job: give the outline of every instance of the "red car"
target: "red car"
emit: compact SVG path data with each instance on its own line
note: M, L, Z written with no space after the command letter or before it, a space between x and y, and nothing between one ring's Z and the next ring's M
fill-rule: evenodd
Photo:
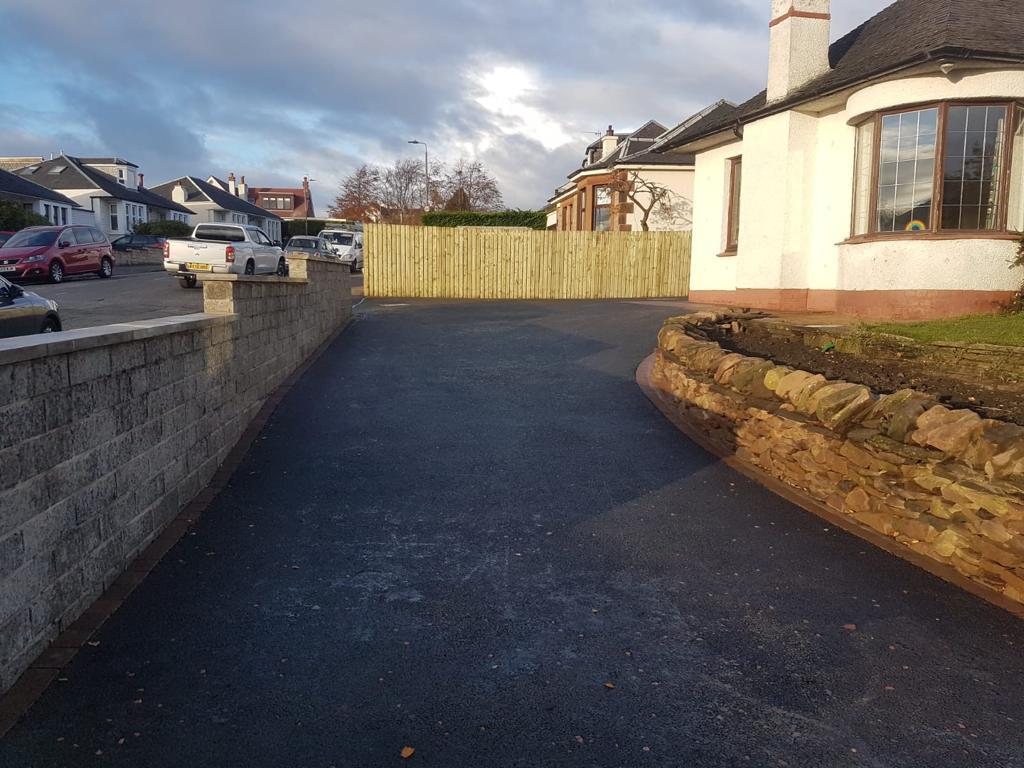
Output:
M80 225L31 227L17 232L0 248L0 275L9 279L45 278L54 283L60 283L67 277L82 274L98 274L102 279L112 276L115 262L110 243L102 232L94 227Z

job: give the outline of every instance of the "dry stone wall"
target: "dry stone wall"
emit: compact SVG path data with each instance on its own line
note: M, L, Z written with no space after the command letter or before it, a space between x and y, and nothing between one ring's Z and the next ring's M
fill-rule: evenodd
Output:
M903 548L955 569L959 574L1017 603L1024 603L1024 427L981 417L972 411L950 409L911 389L880 397L862 385L838 381L724 350L702 336L699 324L728 322L728 317L710 312L670 319L660 333L652 377L655 385L671 397L680 416L718 451L733 455L864 527L890 538Z
M212 279L204 283L205 313L201 314L0 341L0 571L0 690L6 689L56 635L68 627L207 484L274 389L352 316L348 270L336 262L294 257L289 278L264 277Z

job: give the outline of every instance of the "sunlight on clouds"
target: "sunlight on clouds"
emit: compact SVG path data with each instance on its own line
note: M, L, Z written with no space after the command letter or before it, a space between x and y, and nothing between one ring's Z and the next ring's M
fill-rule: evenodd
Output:
M480 106L502 119L500 127L504 135L521 134L531 137L547 149L552 150L573 140L574 136L560 122L532 104L531 100L539 91L536 77L523 67L515 65L499 65L472 78L479 92L474 99ZM484 138L479 147L483 152L493 146L495 138Z

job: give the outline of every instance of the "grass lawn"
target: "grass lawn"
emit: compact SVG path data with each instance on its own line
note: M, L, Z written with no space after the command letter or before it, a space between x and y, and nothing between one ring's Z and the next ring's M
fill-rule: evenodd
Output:
M943 341L977 343L983 343L1008 346L1024 346L1024 314L1012 315L983 315L904 324L894 323L865 326L868 332L893 334L912 338L924 342Z

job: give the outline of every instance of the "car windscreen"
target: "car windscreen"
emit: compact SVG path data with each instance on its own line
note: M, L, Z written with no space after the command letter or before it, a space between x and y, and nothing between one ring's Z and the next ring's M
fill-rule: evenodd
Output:
M245 242L244 232L241 228L228 226L202 225L195 230L195 237L199 239L226 242Z
M326 232L322 235L327 241L335 245L352 246L354 235L346 233L332 233Z
M311 238L293 237L288 243L288 248L312 249L316 249L317 245L317 239Z
M58 232L53 230L38 231L24 230L12 236L2 247L7 248L41 247L54 245Z

